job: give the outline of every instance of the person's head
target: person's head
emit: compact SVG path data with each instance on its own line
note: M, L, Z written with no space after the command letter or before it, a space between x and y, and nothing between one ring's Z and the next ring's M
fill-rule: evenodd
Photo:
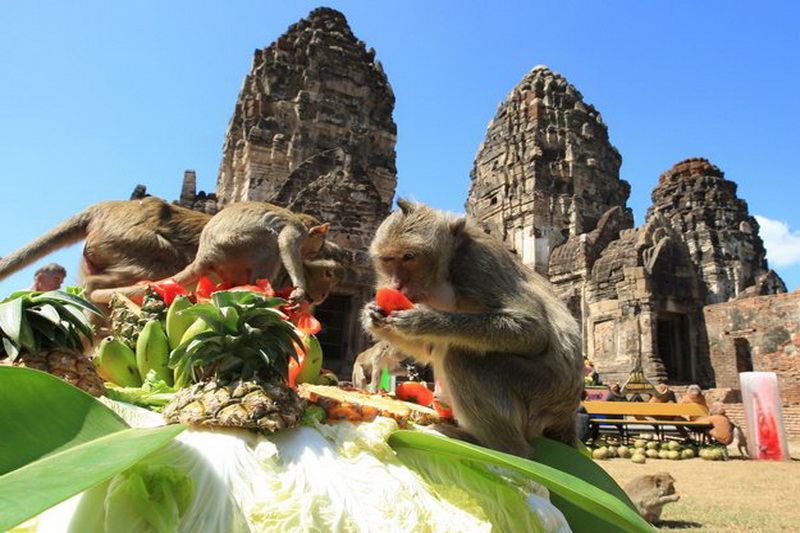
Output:
M669 387L664 383L660 383L655 386L656 392L660 395L666 394L669 390Z
M613 394L618 395L621 393L621 388L619 383L617 382L614 382L610 385L610 389Z
M66 276L66 271L64 267L56 263L50 263L40 268L35 272L34 279L34 290L41 291L45 291L56 290L60 288Z
M694 384L687 386L687 393L692 396L701 396L702 394L702 390L699 385Z
M713 403L708 412L712 415L726 415L726 412L723 406L720 402L717 402Z

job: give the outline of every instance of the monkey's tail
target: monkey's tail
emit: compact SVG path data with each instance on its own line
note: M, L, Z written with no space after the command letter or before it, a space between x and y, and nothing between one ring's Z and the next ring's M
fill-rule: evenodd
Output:
M91 219L91 210L87 209L63 222L59 225L20 249L7 256L0 259L0 280L1 280L56 250L75 243L86 237L86 229Z
M118 293L133 299L143 297L146 290L150 283L142 283L123 287L98 289L93 291L89 294L89 299L98 304L109 304L114 295ZM197 282L202 274L206 273L207 269L205 265L195 262L193 262L180 272L172 276L152 283L156 284L168 282L174 282L185 287L193 285Z

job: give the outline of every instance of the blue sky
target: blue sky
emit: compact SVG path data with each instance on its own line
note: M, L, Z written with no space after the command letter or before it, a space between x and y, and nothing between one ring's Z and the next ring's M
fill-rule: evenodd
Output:
M796 101L800 76L800 3L688 2L638 2L428 1L333 1L323 4L343 11L357 37L374 47L396 95L398 193L447 210L462 211L475 154L500 101L534 65L543 64L564 75L602 114L612 142L624 157L620 176L632 183L630 206L641 225L659 174L687 157L705 157L722 169L761 222L770 262L792 290L800 285L800 210L797 190L800 108ZM0 214L0 256L19 247L95 201L128 198L136 183L146 184L150 193L170 200L178 197L184 169L196 169L200 189L211 191L215 186L224 135L243 77L248 73L254 49L265 47L320 3L303 1L202 3L184 1L111 3L89 0L72 2L3 2L0 20L0 165L4 204ZM75 283L79 244L48 257L67 266L69 283ZM0 282L0 296L29 285L34 267Z

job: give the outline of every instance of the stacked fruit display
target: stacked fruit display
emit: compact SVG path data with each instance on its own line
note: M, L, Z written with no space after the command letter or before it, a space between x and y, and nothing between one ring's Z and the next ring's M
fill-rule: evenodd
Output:
M94 360L100 374L110 382L108 395L117 399L163 409L166 421L202 426L240 427L273 431L295 426L303 414L303 403L291 386L305 382L315 382L321 371L322 355L319 343L313 334L318 325L306 308L289 308L286 301L275 296L267 281L254 286L202 292L191 296L181 288L158 286L149 291L140 305L118 294L113 303L111 334L101 342ZM293 322L306 324L306 332L297 327Z
M643 464L649 459L674 460L683 460L698 457L707 460L728 460L727 447L720 445L699 446L692 442L681 443L674 440L661 441L639 438L630 445L626 445L613 441L598 440L592 446L592 457L597 460L604 460L617 457L628 458L634 463Z

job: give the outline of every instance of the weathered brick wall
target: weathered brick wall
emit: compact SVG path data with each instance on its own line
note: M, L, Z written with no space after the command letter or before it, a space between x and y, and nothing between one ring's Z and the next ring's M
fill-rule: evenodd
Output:
M753 371L771 371L777 373L781 397L786 407L800 407L800 289L790 293L762 296L706 306L704 311L709 343L710 356L718 387L739 388L738 374L749 347ZM737 367L737 343L739 347L740 367Z

